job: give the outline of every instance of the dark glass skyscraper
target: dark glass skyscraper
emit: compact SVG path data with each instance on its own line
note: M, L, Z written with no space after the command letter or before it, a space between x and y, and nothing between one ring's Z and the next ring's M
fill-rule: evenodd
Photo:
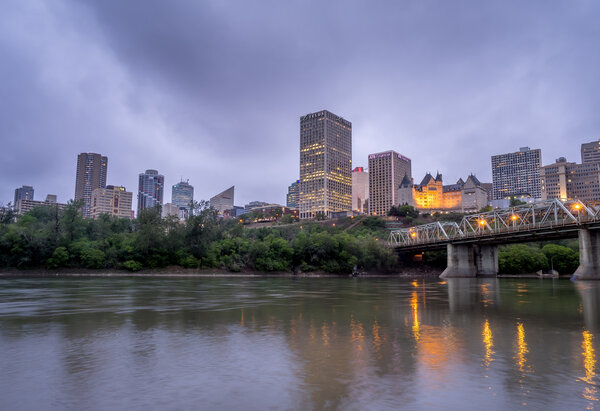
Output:
M146 170L146 172L139 174L138 205L137 209L138 213L142 210L148 208L152 208L158 206L162 206L163 202L164 182L164 175L159 174L157 170Z
M34 198L34 188L31 186L22 186L22 187L15 189L15 193L13 207L16 207L19 200L33 200Z
M172 186L172 200L171 202L180 208L185 210L190 211L190 204L193 200L194 187L186 181L180 181L180 182Z
M288 187L288 193L286 197L286 206L288 207L292 207L296 208L298 206L299 192L299 186L300 180L298 180L294 182Z

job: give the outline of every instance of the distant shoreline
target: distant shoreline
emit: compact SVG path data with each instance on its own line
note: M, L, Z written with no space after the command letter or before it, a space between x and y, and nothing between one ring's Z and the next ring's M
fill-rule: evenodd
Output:
M340 274L317 271L313 272L265 272L250 270L244 270L240 272L233 272L221 269L190 269L179 267L168 267L166 268L134 272L123 270L62 269L58 270L32 269L21 270L15 269L6 269L0 270L0 278L17 277L38 277L42 278L61 277L95 277L114 278L137 277L192 278L213 278L220 277L243 278L324 278L349 277L351 273L345 274ZM431 269L410 269L404 272L387 273L379 272L368 272L360 274L358 278L438 278L442 271Z
M151 278L283 278L341 278L350 277L350 274L340 274L323 272L319 271L294 273L290 272L263 272L251 270L244 270L240 272L233 272L221 269L190 269L175 266L159 269L134 272L123 270L62 269L58 270L32 269L23 270L13 269L0 269L0 278L126 278L130 277ZM360 274L357 278L387 278L410 279L438 279L442 271L431 268L425 269L421 267L416 269L410 268L403 272L386 273L380 272L369 272ZM512 279L541 279L535 274L500 274L496 277L487 278ZM571 275L560 275L560 279L569 279Z

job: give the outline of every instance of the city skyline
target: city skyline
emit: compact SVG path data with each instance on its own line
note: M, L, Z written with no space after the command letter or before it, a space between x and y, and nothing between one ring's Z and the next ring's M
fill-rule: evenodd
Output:
M197 199L205 199L235 183L240 204L259 199L284 204L286 187L298 178L296 163L297 122L299 114L327 109L353 121L353 166L366 166L367 154L391 148L414 160L414 175L424 175L434 164L451 181L472 173L483 181L491 181L489 157L522 146L541 147L544 165L563 155L571 162L579 159L579 144L599 139L600 120L595 112L599 104L597 69L600 57L591 52L600 35L595 21L600 5L583 1L566 4L528 3L483 4L474 2L401 4L383 3L374 8L362 3L321 5L325 15L339 15L329 21L315 15L304 2L287 2L285 8L243 4L196 3L177 4L143 3L146 18L139 18L140 3L121 4L30 1L7 4L0 19L4 41L0 43L3 59L0 87L5 97L0 115L3 149L0 158L0 202L10 202L15 188L26 184L66 201L72 196L72 156L79 152L96 152L112 158L106 183L135 188L137 170L160 168L168 188L185 176L194 186ZM160 15L161 29L150 23ZM323 48L324 41L337 47ZM438 149L422 150L423 145Z

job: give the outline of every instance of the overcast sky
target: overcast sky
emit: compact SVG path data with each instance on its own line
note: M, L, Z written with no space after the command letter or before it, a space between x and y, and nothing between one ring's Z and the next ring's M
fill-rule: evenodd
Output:
M206 199L234 184L236 205L254 200L284 203L287 187L299 174L299 116L325 108L353 122L353 166L367 166L367 154L392 149L412 158L414 180L420 181L425 172L441 171L447 184L474 172L482 181L491 181L490 155L516 151L521 146L541 148L544 165L561 156L580 162L580 143L600 139L600 2L593 0L545 1L328 1L128 0L64 1L4 0L0 20L0 203L12 202L16 186L34 185L36 199L43 200L48 193L57 194L61 203L74 197L76 157L79 152L97 152L109 157L107 184L122 185L137 194L137 175L147 169L156 169L165 176L165 203L171 200L171 186L184 177L195 187L195 199Z

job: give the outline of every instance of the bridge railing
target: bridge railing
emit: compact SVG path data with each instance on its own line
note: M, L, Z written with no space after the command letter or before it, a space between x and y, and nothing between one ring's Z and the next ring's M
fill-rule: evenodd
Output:
M570 226L578 225L595 221L600 221L600 207L586 204L579 200L563 201L555 199L538 202L464 216L460 222L435 222L391 231L389 237L389 244L395 247L444 242L462 238L483 237L514 232L532 231L537 229Z

